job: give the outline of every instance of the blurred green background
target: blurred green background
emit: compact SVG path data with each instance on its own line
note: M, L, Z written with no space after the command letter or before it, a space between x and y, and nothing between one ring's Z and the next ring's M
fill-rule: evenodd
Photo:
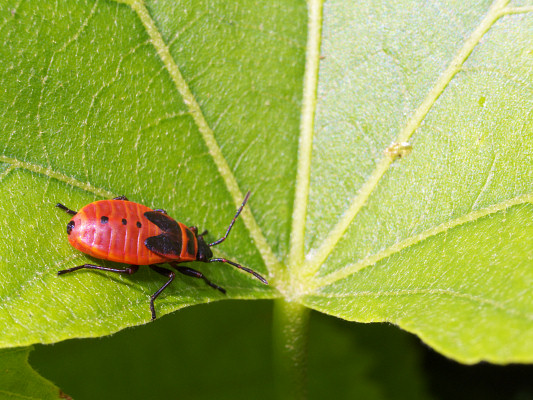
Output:
M52 345L37 345L30 355L30 362L39 373L56 384L75 399L275 399L275 385L272 370L272 303L268 301L224 301L183 309L143 326L124 330L114 335L98 339L70 340ZM533 366L516 365L502 366L483 364L468 366L451 361L436 353L415 337L390 324L356 324L313 312L310 322L308 378L310 399L411 399L533 399Z

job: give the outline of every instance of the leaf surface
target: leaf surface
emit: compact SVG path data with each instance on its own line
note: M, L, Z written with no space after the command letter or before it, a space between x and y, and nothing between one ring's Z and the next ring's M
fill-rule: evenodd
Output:
M76 210L94 200L122 195L154 208L162 208L182 223L209 229L209 238L219 239L248 189L254 194L229 238L215 253L258 271L270 281L269 287L228 265L192 265L228 291L228 298L283 298L352 321L389 321L415 333L441 352L460 361L528 362L533 354L533 226L532 55L530 47L533 5L503 1L464 3L310 1L307 5L302 2L274 1L259 5L243 0L237 2L93 1L62 4L7 2L1 17L0 130L0 247L0 344L5 347L54 342L72 337L100 336L149 321L149 298L164 282L147 269L127 278L87 270L58 278L55 271L94 261L71 249L65 237L66 214L53 207L58 201ZM180 276L155 303L159 316L189 305L226 298L200 281Z
M328 1L324 6L324 25L310 181L308 212L305 230L306 257L302 277L313 289L305 289L305 305L352 321L389 321L415 333L443 353L468 363L486 359L496 362L530 361L533 354L533 205L533 129L531 83L533 75L530 39L533 22L530 7L517 8L503 1L475 3L445 2L437 4L424 2L388 3L363 2L351 9L343 1ZM391 157L390 143L407 143L411 152L404 158Z

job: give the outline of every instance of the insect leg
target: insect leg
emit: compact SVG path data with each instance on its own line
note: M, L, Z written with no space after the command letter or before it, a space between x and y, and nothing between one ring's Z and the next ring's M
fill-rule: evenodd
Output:
M173 265L177 270L179 272L185 275L197 278L203 279L207 284L213 288L218 290L224 294L226 294L226 290L210 281L200 272L190 268L186 267L181 267L174 265Z
M63 205L64 204L59 203L55 206L63 210L69 214L74 215L78 214L77 213L77 212L70 209Z
M113 200L123 200L128 201L127 197L123 195L113 198Z
M135 265L131 265L130 267L123 269L117 269L104 267L96 265L88 264L83 264L85 265L78 266L64 270L61 270L57 272L58 275L62 275L71 272L81 269L91 269L104 271L120 273L124 273L129 275L133 274L138 271L139 266Z
M169 278L167 282L156 291L151 297L150 306L152 317L151 319L155 321L156 317L154 302L159 295L173 280L175 276L174 272L168 269L154 265L149 265L150 268L160 274L165 276Z

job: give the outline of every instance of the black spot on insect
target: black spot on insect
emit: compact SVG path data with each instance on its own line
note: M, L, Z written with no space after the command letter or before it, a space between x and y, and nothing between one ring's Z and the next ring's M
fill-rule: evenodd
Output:
M75 226L75 222L74 221L70 221L67 225L67 233L69 236L72 230Z
M139 228L141 228L142 225L141 222L137 221L136 226Z
M127 224L127 220L126 219L122 219L122 224L125 225Z
M174 220L166 215L161 213L160 211L149 211L144 213L144 215L149 221L153 223L163 231L166 232L171 232L174 234L181 234L181 230L178 223Z
M100 220L102 224L106 224L108 222L109 218L106 216L102 216Z

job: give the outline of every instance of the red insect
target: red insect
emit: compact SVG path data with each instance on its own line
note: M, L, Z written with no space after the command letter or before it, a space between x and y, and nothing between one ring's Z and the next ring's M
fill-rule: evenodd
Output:
M147 265L155 271L169 278L167 282L151 296L150 307L153 321L156 317L154 301L173 280L176 275L173 271L157 265L167 263L183 274L202 279L211 287L225 294L226 290L208 280L202 273L191 268L176 265L183 262L198 261L209 263L216 262L227 263L252 274L262 282L268 284L266 280L255 271L223 258L213 258L211 247L219 244L227 238L236 220L248 200L250 192L248 192L223 237L212 243L207 244L204 238L208 231L199 234L196 226L189 227L173 219L162 209L153 210L143 205L129 201L123 195L112 200L96 201L85 206L78 213L61 204L55 205L73 216L67 226L68 239L71 245L81 251L95 258L117 262L131 264L129 268L121 269L109 268L91 264L87 264L59 271L58 276L84 268L129 274L137 272L140 265Z

